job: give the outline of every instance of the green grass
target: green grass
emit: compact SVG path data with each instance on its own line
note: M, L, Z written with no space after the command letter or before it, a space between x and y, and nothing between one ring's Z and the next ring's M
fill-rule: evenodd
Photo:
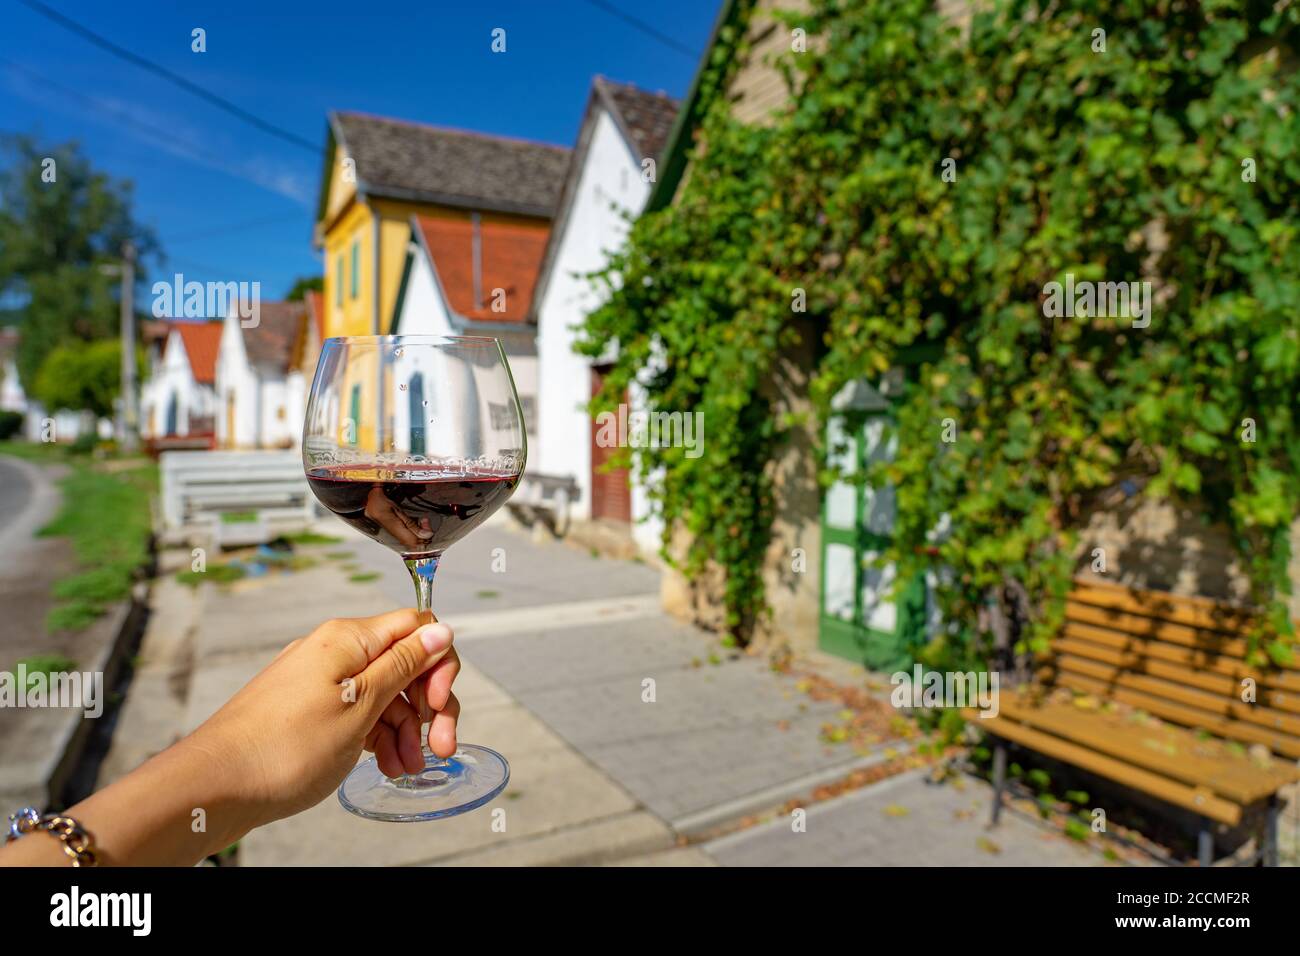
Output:
M176 579L179 583L194 588L205 582L209 582L221 584L229 583L242 579L246 573L242 566L227 564L215 564L201 572L191 571L180 572L176 575Z
M489 599L499 597L499 591L488 589L477 590L475 594L476 598L483 599Z
M49 464L67 461L71 456L69 446L55 443L32 442L8 440L0 443L0 453L38 464Z
M157 489L157 466L143 459L124 465L119 459L111 473L88 458L70 455L64 448L48 444L0 442L0 452L38 463L65 463L70 470L59 482L63 500L55 519L38 533L44 537L64 537L70 540L78 565L77 571L53 583L52 594L58 602L46 616L46 631L85 629L105 612L109 604L128 597L136 571L148 562L151 527L149 498Z
M258 518L258 513L254 511L235 511L231 512L223 512L219 518L223 524L243 524L256 522Z
M323 545L341 544L343 540L341 537L310 532L303 532L284 536L286 540L296 546Z
M375 572L362 572L349 575L349 581L356 583L364 583L376 580L380 577L380 574Z
M19 666L25 667L25 674L29 688L35 675L42 674L47 676L59 673L67 673L76 670L76 662L68 657L56 654L44 654L23 658L18 661L13 673L17 676L17 670Z

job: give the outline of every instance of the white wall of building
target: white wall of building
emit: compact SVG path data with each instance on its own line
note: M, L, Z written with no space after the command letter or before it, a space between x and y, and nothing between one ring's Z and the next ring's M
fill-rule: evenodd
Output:
M258 366L254 369L260 389L258 446L264 448L281 448L292 447L301 434L301 418L295 423L290 414L290 407L293 400L286 373L277 369Z
M568 213L568 218L538 310L538 429L540 440L531 455L530 466L541 473L574 477L580 492L572 511L577 519L591 518L591 419L585 407L591 396L591 360L575 352L576 327L600 302L586 274L603 268L610 254L623 245L628 227L622 211L640 212L648 196L650 185L641 179L640 159L622 136L613 118L603 108L598 114ZM646 490L632 483L632 511L635 539L647 552L659 549L659 523L641 521L650 513Z
M290 448L300 442L305 404L301 388L295 393L289 382L289 374L284 370L266 364L252 365L249 361L238 313L232 313L224 321L216 374L216 434L219 447L248 448ZM233 395L233 416L229 404Z
M216 391L212 386L199 383L194 376L181 334L174 329L170 332L160 362L155 369L142 400L142 423L147 426L147 436L160 437L167 435L168 414L174 397L176 404L176 426L174 434L182 436L189 435L191 419L213 417L216 410Z
M26 412L28 407L25 392L22 387L17 368L13 356L8 356L0 367L0 410L20 412Z
M216 373L216 429L218 446L225 448L255 448L259 445L260 391L258 378L248 360L238 316L233 315L224 320Z
M458 335L473 334L473 328L462 330L453 326L447 304L428 258L421 249L413 258L401 310L394 325L394 335ZM439 373L426 366L423 370L423 388L429 402L428 411L430 420L424 423L426 454L437 454L439 449L456 447L464 441L451 431L454 423L445 417L439 418L437 410L440 398L445 405L458 385L433 381ZM518 355L507 357L520 400L531 396L536 404L538 393L538 360L535 356ZM398 450L409 451L410 440L411 404L410 400L398 400L393 409L394 437ZM409 396L414 374L422 369L417 350L413 350L396 362L396 382L409 386L403 394ZM529 434L530 445L536 446L536 434Z
M305 420L305 410L310 388L310 379L299 369L294 369L289 372L286 382L287 423L292 433L290 437L294 446L298 448L301 444L303 428Z

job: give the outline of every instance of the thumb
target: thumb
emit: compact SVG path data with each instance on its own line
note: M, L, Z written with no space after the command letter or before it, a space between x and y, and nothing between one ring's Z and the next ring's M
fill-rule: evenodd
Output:
M416 678L433 667L451 648L454 634L446 624L435 622L423 626L389 646L367 666L358 679L364 686L365 696L381 711Z

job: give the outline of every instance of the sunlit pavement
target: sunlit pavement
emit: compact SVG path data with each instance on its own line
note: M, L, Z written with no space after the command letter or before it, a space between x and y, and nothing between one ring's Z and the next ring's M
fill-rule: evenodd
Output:
M1100 857L1012 817L984 840L980 783L934 788L911 773L809 808L806 832L794 832L789 818L772 811L859 767L879 762L898 740L861 752L823 742L820 730L840 705L812 699L759 658L727 653L715 637L675 621L657 608L658 571L644 564L599 558L560 542L539 543L502 522L486 526L448 552L435 589L435 607L455 629L464 668L455 688L463 706L460 739L493 747L509 759L513 776L504 794L482 809L448 820L413 826L373 823L345 813L333 795L307 812L250 833L240 844L240 865L542 865L549 864L718 865L948 863L1100 863ZM410 602L410 582L396 556L352 535L342 543L305 547L314 567L190 591L167 576L155 583L155 609L100 786L206 719L288 642L330 617L370 615ZM717 840L707 838L744 820L771 819ZM169 572L186 565L189 551L167 555ZM350 533L326 523L319 530L336 536Z

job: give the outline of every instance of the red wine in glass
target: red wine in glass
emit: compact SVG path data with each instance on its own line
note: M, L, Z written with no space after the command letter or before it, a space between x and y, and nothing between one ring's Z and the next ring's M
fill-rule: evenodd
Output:
M405 556L438 554L486 520L510 497L519 481L519 473L450 473L418 465L351 465L315 467L307 471L307 478L316 497L326 508L365 535Z

